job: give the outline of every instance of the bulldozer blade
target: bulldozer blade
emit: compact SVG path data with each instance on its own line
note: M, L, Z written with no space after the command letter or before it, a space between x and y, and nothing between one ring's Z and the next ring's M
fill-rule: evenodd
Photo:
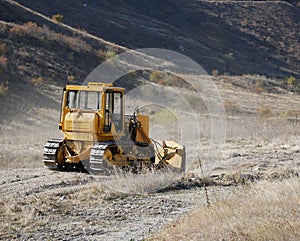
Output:
M163 162L167 165L165 166L171 167L180 172L185 172L186 170L186 158L185 147L178 144L178 143L171 141L163 141L162 143L163 149L160 150L160 155L162 156L162 160L157 161L159 162Z

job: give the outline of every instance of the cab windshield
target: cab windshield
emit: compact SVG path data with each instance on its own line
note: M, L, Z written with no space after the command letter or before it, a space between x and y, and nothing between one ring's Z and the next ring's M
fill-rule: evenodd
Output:
M70 109L91 110L99 110L101 107L101 94L100 92L90 91L70 91L68 92L68 96L67 107Z

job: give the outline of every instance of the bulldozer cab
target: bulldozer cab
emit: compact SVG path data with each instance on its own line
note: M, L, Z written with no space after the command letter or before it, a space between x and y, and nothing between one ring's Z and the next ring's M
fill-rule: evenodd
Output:
M61 118L59 126L67 139L78 139L87 141L104 140L114 139L113 137L124 134L124 105L123 100L124 90L123 88L113 87L109 84L91 83L86 86L82 86L68 85L64 90L61 112Z
M123 132L123 126L124 122L123 113L122 92L120 92L109 89L105 91L104 96L105 101L104 122L104 126L103 131L106 132L111 132L112 124L113 122L115 129L116 132Z

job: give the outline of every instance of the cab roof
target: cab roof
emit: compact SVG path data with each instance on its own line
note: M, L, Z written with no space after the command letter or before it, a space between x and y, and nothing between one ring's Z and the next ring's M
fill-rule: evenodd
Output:
M88 85L68 85L66 86L66 90L70 90L87 91L92 91L103 92L109 89L114 91L123 92L124 92L124 88L118 87L113 87L113 84L111 83L92 82L91 82L88 82Z

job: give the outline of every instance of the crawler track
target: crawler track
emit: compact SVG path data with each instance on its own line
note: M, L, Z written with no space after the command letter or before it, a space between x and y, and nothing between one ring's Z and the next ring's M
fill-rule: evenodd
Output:
M93 147L90 154L90 158L89 165L87 165L85 166L88 172L91 173L95 174L106 173L107 171L107 165L105 161L103 159L103 155L105 150L108 146L111 143L103 142L98 142L100 143L96 143Z
M63 145L63 140L59 139L52 139L48 141L44 147L43 152L43 161L45 166L52 170L63 170L63 166L60 166L57 162L57 156L59 148Z

